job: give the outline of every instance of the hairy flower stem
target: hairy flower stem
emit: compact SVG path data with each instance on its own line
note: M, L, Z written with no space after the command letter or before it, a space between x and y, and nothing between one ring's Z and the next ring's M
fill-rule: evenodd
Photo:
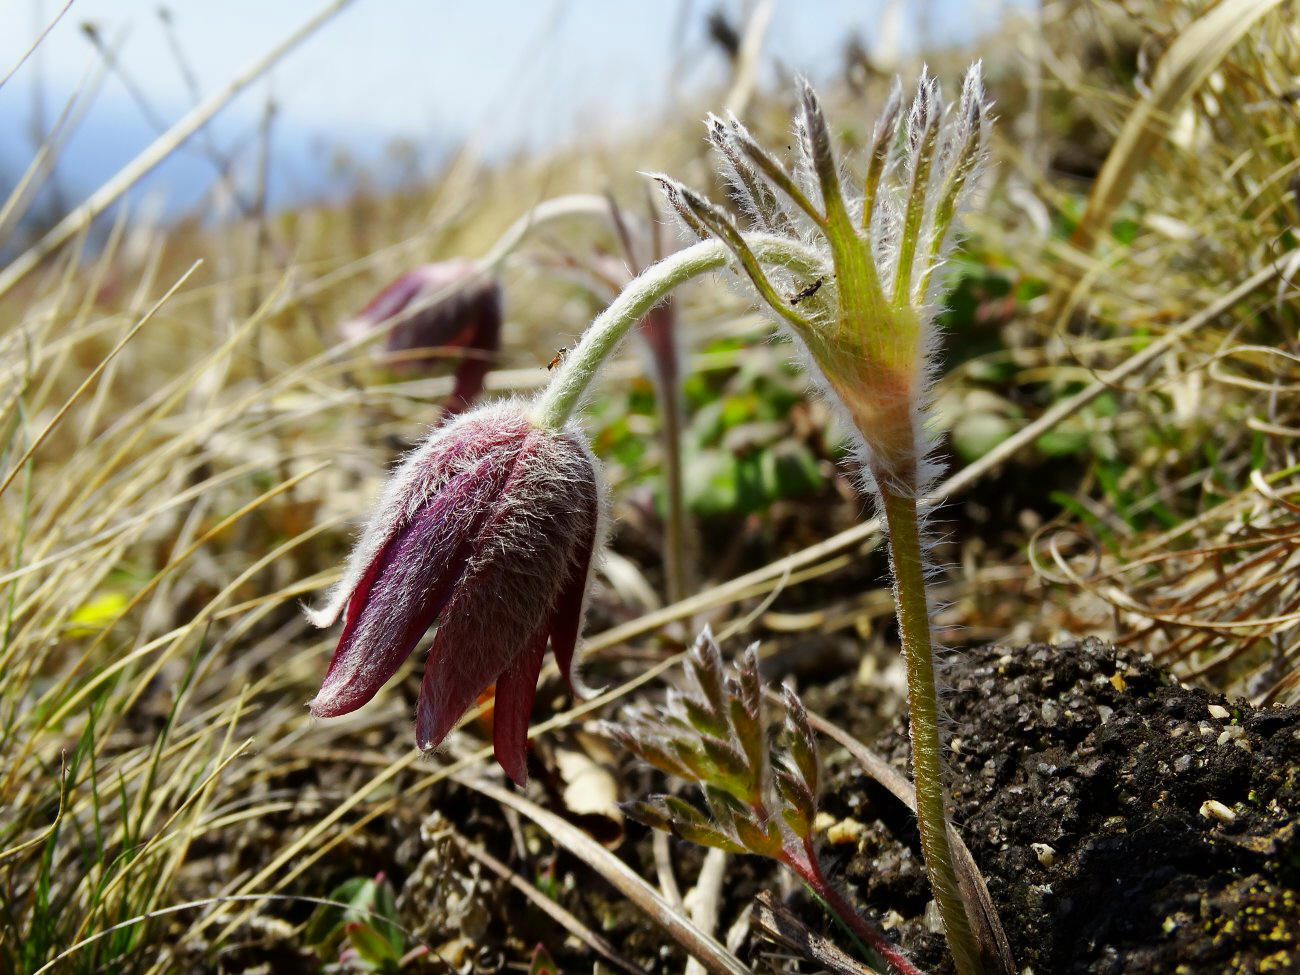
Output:
M722 268L732 256L730 250L719 241L710 238L678 251L649 268L627 285L619 295L588 327L577 346L566 355L551 382L535 404L532 415L535 423L552 429L561 429L580 402L586 390L606 360L629 330L669 293L690 279ZM817 262L798 242L774 236L756 235L746 239L759 259L808 272Z
M958 886L948 837L948 818L942 776L942 745L938 721L938 706L929 616L915 496L899 492L884 475L876 477L888 528L898 619L907 668L907 678L917 815L924 861L950 949L960 975L975 975L982 971L979 952Z
M688 555L689 540L685 506L681 444L682 434L681 395L674 375L662 377L661 392L662 448L664 452L664 473L666 486L665 551L666 594L670 604L685 598L690 574Z

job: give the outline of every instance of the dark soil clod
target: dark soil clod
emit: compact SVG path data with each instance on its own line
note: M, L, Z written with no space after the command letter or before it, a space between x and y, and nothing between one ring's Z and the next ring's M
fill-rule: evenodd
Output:
M1020 966L1038 973L1145 973L1292 972L1300 970L1300 826L1300 708L1257 709L1178 682L1148 660L1092 639L1057 646L983 647L957 653L949 660L950 782L956 822L985 876ZM872 824L841 873L879 917L892 910L904 916L895 935L930 969L944 971L942 941L922 917L928 894L914 834L900 828L890 799L847 765L831 781L825 803L828 811ZM876 743L879 750L902 767L909 759L906 735L893 730Z

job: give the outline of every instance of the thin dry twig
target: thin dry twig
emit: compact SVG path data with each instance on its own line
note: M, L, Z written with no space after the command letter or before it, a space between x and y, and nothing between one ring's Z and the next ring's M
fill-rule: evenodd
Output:
M856 960L826 939L812 932L768 891L763 890L756 897L756 922L761 932L770 940L796 952L833 975L881 975L877 971Z
M457 834L456 838L462 850L504 879L536 906L613 966L631 975L641 975L641 970L618 954L607 940L597 934L559 903L543 893L533 884L528 882L481 847L465 840Z
M589 865L641 910L709 971L722 975L749 975L749 971L736 957L679 911L675 909L656 891L624 863L586 834L559 817L518 794L487 782L462 771L451 775L454 780L518 812L538 825L557 843Z

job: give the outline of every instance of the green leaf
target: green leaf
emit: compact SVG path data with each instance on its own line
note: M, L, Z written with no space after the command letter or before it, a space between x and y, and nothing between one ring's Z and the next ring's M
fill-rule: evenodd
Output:
M674 823L674 830L680 837L696 844L721 849L727 852L738 853L747 852L746 848L742 845L711 826L695 824Z
M769 819L761 825L753 820L750 815L736 815L733 823L737 836L748 850L761 856L776 857L781 853L781 837L779 828L774 820Z
M338 886L326 898L338 904L318 904L303 928L303 942L313 946L327 946L341 938L346 921L369 909L373 902L375 885L372 878L362 876L349 879Z
M399 956L405 947L405 938L400 927L396 921L398 914L394 889L385 876L376 879L374 903L371 908L374 916L369 919L369 924L388 941Z
M984 456L1014 433L1013 424L1008 418L999 414L981 411L966 414L959 419L953 428L951 435L953 447L958 456L967 464Z
M1035 442L1037 449L1047 457L1059 457L1076 456L1086 452L1089 445L1089 433L1085 430L1079 429L1057 428L1041 435Z
M356 952L361 961L373 970L383 970L390 967L395 967L400 958L400 951L394 949L389 940L364 921L352 921L347 924L345 930L349 944Z
M646 826L666 832L672 832L672 819L666 806L662 801L662 797L653 797L648 800L637 800L621 803L620 808L627 817Z

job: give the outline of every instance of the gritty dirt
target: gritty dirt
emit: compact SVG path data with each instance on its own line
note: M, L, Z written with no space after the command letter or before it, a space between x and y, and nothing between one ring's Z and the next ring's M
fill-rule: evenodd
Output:
M949 780L956 823L981 870L1008 935L1018 975L1279 973L1300 971L1300 816L1300 709L1257 709L1178 682L1140 656L1089 640L1055 646L970 647L948 657ZM557 849L547 836L477 794L445 782L395 818L375 820L297 882L301 892L318 897L349 877L384 872L396 891L399 923L436 953L404 968L411 972L526 971L536 946L543 944L562 972L591 971L591 951L505 881L466 854L461 841L478 844L606 939L636 971L683 972L686 955L582 861ZM911 815L842 751L826 744L821 843L827 871L927 973L949 973ZM892 654L864 681L848 648L826 644L813 668L792 667L817 647L767 661L767 679L797 678L807 704L905 770L910 758ZM243 928L221 947L202 949L203 967L227 972L318 971L334 959L301 945L297 934L313 906L277 900L259 927ZM846 949L851 947L822 910L781 868L754 856L730 859L718 912L720 937L737 925L761 890L773 891L813 931ZM302 804L250 831L248 848L225 854L222 875L254 870L267 841L258 830L291 830L312 819L311 798L323 785L309 766L292 785ZM814 973L820 968L762 939L751 924L736 953L756 973ZM663 790L668 782L639 763L624 760L614 770L623 799ZM630 822L617 852L647 879L656 876L648 831ZM538 748L530 796L563 815L558 783L548 784L548 742ZM689 884L699 871L703 850L674 839L671 858L680 882Z
M1258 709L1179 683L1149 661L1091 639L1057 646L979 647L957 653L949 660L947 709L952 745L949 779L956 822L982 871L1010 941L1018 969L1039 973L1279 973L1300 971L1300 711L1294 708ZM914 826L896 801L845 761L835 766L822 806L837 818L861 822L852 845L828 848L839 855L836 873L928 971L948 971L932 910ZM901 768L910 760L902 718L874 746ZM836 718L849 725L850 704Z

